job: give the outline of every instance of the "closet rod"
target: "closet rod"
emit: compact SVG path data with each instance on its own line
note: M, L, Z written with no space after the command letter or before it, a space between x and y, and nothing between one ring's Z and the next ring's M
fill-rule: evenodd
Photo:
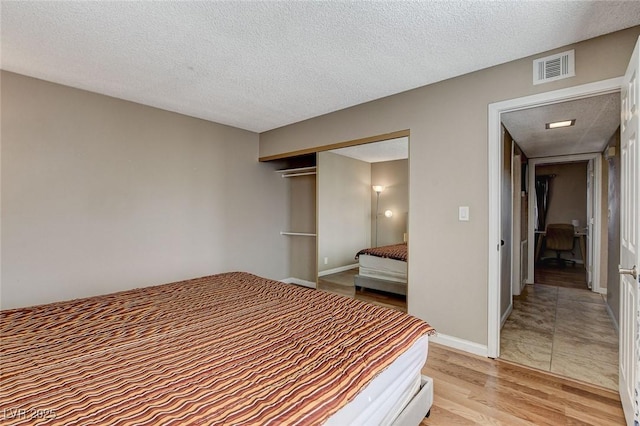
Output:
M299 173L283 174L281 175L283 179L284 178L295 177L299 176L314 175L317 173L315 172L307 172L305 173Z
M280 235L297 236L303 236L314 237L317 235L313 233L308 233L292 232L288 232L282 231L281 230Z

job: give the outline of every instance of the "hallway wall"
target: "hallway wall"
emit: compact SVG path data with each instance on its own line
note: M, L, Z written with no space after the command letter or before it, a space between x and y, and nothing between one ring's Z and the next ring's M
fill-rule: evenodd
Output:
M402 131L410 131L410 163L409 168L410 190L409 233L411 258L416 260L409 263L409 312L433 325L441 336L450 336L477 344L473 347L482 352L488 341L488 278L489 240L488 227L489 217L488 104L617 77L623 75L640 32L640 26L529 57L359 105L260 134L260 157L263 161L316 151L319 147ZM532 59L575 48L576 77L540 85L532 85ZM470 220L461 222L458 218L458 206L470 206Z

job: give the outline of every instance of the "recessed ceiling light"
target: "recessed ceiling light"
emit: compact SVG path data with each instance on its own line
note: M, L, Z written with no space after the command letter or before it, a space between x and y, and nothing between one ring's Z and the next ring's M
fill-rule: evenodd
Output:
M575 125L575 119L570 120L560 121L556 122L546 123L546 129L552 129L565 127L569 127Z

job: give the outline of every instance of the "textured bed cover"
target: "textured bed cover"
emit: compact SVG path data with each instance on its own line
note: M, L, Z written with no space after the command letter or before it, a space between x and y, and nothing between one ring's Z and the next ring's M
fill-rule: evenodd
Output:
M418 319L399 312L324 292L293 286L243 273L228 273L170 284L139 289L86 299L0 312L2 344L0 348L1 377L0 410L11 413L15 410L50 410L41 424L181 424L322 424L351 401L356 401L358 393L420 339L434 331L429 325ZM34 424L33 419L20 416L8 420L13 424Z
M408 248L407 243L401 243L397 244L389 245L378 247L362 249L356 254L355 258L357 261L361 254L366 254L383 258L388 258L406 262L408 255Z

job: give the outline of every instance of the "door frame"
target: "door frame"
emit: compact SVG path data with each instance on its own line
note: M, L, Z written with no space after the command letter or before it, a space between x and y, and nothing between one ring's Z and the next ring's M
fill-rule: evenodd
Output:
M606 293L606 290L600 288L599 277L600 279L600 256L602 221L600 208L601 204L602 178L602 153L588 153L571 155L542 158L533 158L528 161L529 167L528 174L529 182L535 182L535 169L540 165L589 161L593 161L594 169L593 184L594 198L593 202L596 207L592 213L594 219L592 236L590 235L590 245L586 245L585 259L583 259L586 268L587 262L590 253L594 262L591 266L592 286L591 290L598 293ZM535 244L531 243L528 247L528 259L527 284L533 284L535 261L534 257L535 249ZM535 241L534 210L536 205L530 202L528 206L528 237L529 241ZM529 192L529 198L535 200L535 187L532 187Z
M500 244L501 216L500 212L501 200L502 147L501 138L501 114L533 107L553 104L598 95L619 92L621 88L623 77L614 78L528 96L488 104L488 201L489 205L488 226L488 309L487 313L488 327L487 356L493 358L498 358L500 347L500 273L501 269L500 256Z

